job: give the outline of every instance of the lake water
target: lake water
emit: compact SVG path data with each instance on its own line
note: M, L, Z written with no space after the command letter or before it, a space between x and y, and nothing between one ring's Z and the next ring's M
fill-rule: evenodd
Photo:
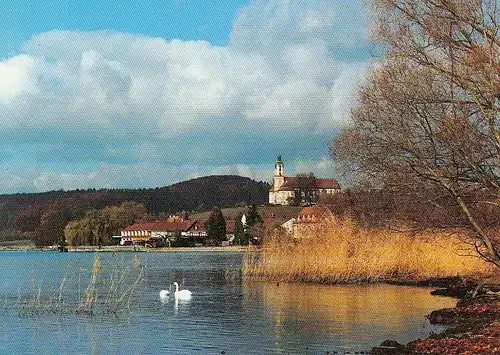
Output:
M223 252L102 253L99 274L95 287L98 297L92 314L76 311L85 297L85 289L91 278L94 253L20 252L1 252L0 260L0 354L156 354L254 354L319 354L367 350L389 338L404 343L442 329L430 325L424 316L434 309L452 306L457 302L450 298L430 296L428 288L381 285L349 286L252 282L242 280L240 273L243 254ZM166 289L175 280L194 293L190 301L159 301L159 290ZM136 287L129 286L139 279Z

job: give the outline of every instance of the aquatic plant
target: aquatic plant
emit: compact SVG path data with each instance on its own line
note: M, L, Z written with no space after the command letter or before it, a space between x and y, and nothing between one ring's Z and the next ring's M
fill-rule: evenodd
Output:
M108 263L103 262L100 254L96 252L93 261L91 272L85 288L81 291L81 269L69 264L66 274L62 277L57 289L43 289L41 283L33 279L29 294L19 295L19 312L21 316L33 316L43 313L88 315L93 316L99 314L112 314L117 315L122 312L129 311L135 289L139 286L144 277L144 267L136 256L132 264L114 258Z
M386 229L369 229L359 228L352 222L347 220L333 228L329 228L313 237L296 241L277 230L268 232L264 239L264 244L260 251L250 251L246 253L244 263L244 277L249 278L280 281L293 281L337 283L384 282L418 282L431 279L457 276L464 277L480 277L492 272L491 267L484 261L476 257L472 247L462 241L460 231L431 230L414 233L404 233Z
M97 300L97 295L96 284L99 273L101 269L101 259L99 253L96 253L94 259L91 277L89 282L85 290L84 298L81 301L78 307L77 312L88 313L92 313L93 307Z

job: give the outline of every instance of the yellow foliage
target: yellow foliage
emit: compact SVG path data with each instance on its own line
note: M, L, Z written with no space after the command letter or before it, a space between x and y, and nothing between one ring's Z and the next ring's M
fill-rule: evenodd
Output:
M493 273L492 267L477 257L473 247L465 242L464 236L458 231L424 231L416 234L399 232L386 229L362 229L346 220L343 224L327 230L324 234L294 242L270 233L265 240L264 246L260 252L248 252L245 259L244 272L246 277L269 280L342 283L393 281L407 281L414 282L437 278L458 276L463 277L480 277Z

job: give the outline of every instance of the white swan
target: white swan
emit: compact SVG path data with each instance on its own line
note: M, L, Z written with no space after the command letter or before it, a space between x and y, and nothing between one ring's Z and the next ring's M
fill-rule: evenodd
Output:
M191 298L192 294L192 292L188 290L180 290L179 292L179 287L177 282L172 283L175 285L176 289L174 295L175 299L178 300L187 300Z
M166 299L170 297L170 291L168 290L161 290L159 294L160 298L162 299Z

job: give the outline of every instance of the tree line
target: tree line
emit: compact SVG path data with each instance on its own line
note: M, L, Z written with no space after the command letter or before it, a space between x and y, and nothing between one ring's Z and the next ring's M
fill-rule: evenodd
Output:
M161 217L180 211L204 211L209 210L214 206L228 207L240 204L244 205L254 203L261 204L267 201L269 184L262 182L258 182L251 179L237 176L209 176L183 182L166 187L150 189L115 189L60 191L54 191L42 193L0 195L0 240L31 239L39 246L48 245L59 242L64 234L64 228L71 221L86 218L88 213L96 213L108 206L119 206L126 201L133 201L144 206L148 214L152 216Z
M72 221L67 224L64 229L64 240L62 244L67 243L73 246L84 245L107 245L117 243L111 239L116 235L120 235L121 230L139 221L147 218L147 210L143 205L133 202L125 202L118 206L108 206L100 210L92 210L86 213L84 218Z

